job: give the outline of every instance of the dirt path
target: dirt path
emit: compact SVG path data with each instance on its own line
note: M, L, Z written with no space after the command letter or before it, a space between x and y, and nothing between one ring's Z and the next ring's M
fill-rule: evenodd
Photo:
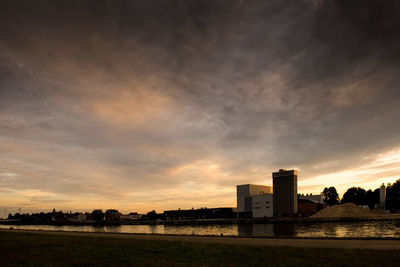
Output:
M15 230L1 229L0 232L12 232L38 234L75 236L94 237L121 238L127 239L150 240L180 241L185 242L195 242L204 243L225 244L259 246L279 246L302 247L329 248L356 249L367 249L390 250L400 250L400 240L349 240L327 239L302 239L270 238L257 238L235 237L194 236L165 235L135 234L103 233L79 232L49 231L27 230Z

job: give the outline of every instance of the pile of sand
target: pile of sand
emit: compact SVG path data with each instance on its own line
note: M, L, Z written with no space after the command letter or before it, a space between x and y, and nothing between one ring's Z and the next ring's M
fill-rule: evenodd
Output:
M353 217L351 218L360 217L373 217L377 215L361 208L352 203L344 203L346 204L336 205L323 209L320 211L311 216L311 218L348 218Z

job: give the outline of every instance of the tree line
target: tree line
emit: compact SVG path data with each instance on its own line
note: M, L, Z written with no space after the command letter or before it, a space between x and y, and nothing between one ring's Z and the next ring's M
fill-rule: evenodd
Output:
M351 187L344 193L342 198L340 199L335 187L326 187L323 191L323 201L329 205L335 205L341 203L353 203L357 205L368 205L370 209L374 209L376 205L380 203L380 188L373 190L366 190L360 187ZM388 210L395 210L400 209L400 178L395 183L387 185L386 189L386 193L385 208Z

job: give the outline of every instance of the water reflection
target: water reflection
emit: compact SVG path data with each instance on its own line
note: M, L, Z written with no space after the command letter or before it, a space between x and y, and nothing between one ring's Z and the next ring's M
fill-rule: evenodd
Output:
M276 236L281 237L279 236L288 237L292 237L297 236L297 226L296 224L288 223L284 223L282 224L276 224L274 228L274 236Z
M238 225L238 236L265 236L270 237L275 236L274 232L275 226L274 228L274 224L242 224Z
M257 224L223 225L188 225L184 226L162 225L132 225L110 226L65 226L43 225L0 225L0 228L7 229L11 227L15 229L42 230L95 232L110 233L133 233L156 234L204 235L245 236L285 237L331 237L340 238L351 237L400 238L400 221L372 221L370 222L352 222L340 223L336 222L318 223L305 223Z
M165 234L174 234L197 235L216 235L233 236L237 236L238 234L237 225L201 225L191 226L187 225L189 226L165 226L164 231Z

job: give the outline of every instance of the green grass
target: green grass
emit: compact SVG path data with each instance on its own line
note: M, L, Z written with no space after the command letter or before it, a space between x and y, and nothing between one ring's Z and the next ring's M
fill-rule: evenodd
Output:
M0 232L0 266L7 266L150 266L323 266L398 266L400 251L351 250L347 249L300 248L278 247L246 246L181 242L126 239L106 237L88 237L24 233Z

